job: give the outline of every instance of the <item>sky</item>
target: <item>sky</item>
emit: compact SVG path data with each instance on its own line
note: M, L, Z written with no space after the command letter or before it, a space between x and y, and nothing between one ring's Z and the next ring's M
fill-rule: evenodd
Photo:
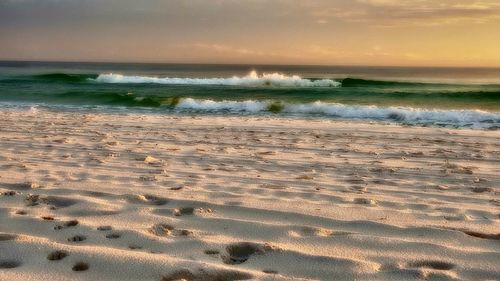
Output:
M98 61L115 62L144 62L277 64L432 66L471 66L500 67L500 0L141 0L0 0L0 60Z

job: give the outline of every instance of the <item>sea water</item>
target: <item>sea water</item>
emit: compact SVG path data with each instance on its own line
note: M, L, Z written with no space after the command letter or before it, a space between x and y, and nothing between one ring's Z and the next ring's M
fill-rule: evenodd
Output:
M500 128L500 69L488 68L433 68L338 66L299 66L155 64L107 63L15 62L0 62L0 107L42 107L50 110L127 111L137 111L164 114L262 115L285 117L301 117L382 121L422 126L468 127L495 130Z

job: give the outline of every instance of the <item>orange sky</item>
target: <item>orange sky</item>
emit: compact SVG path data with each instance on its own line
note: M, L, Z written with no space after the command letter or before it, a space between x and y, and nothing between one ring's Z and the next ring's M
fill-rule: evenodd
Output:
M149 0L143 1L121 0L0 0L0 59L40 60L215 63L367 65L452 66L500 66L500 1L494 0L277 0Z

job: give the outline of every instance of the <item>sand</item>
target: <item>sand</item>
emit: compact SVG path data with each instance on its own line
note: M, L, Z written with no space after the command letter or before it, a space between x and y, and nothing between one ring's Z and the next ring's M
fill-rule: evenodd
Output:
M0 115L0 280L386 280L500 280L500 132L464 129L422 128L377 123L256 117L167 116L111 113L51 112L42 110L20 111L1 109Z

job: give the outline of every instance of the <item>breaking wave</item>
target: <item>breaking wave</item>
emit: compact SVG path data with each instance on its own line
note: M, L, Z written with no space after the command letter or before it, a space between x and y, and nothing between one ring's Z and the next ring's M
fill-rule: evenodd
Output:
M283 104L279 102L265 101L224 101L202 100L187 98L181 100L176 107L177 110L185 110L215 112L252 113L270 112L272 108L279 108L282 113L305 115L317 115L341 118L382 120L403 122L421 124L444 124L461 126L482 127L496 127L500 125L500 113L489 112L478 110L450 110L424 109L408 107L388 107L349 105L334 103L327 103L319 101L305 104Z
M48 81L59 82L83 82L88 80L89 79L93 79L97 78L97 75L93 74L78 74L58 73L50 73L46 74L42 74L36 75L33 77L36 79Z
M189 85L216 85L239 86L264 86L287 87L336 87L341 86L341 82L329 79L320 79L316 80L310 79L305 79L297 75L289 76L278 73L264 73L260 75L254 70L247 75L242 77L235 76L228 78L180 78L160 77L138 76L129 76L118 74L101 74L93 81L104 83L147 83L166 84Z

